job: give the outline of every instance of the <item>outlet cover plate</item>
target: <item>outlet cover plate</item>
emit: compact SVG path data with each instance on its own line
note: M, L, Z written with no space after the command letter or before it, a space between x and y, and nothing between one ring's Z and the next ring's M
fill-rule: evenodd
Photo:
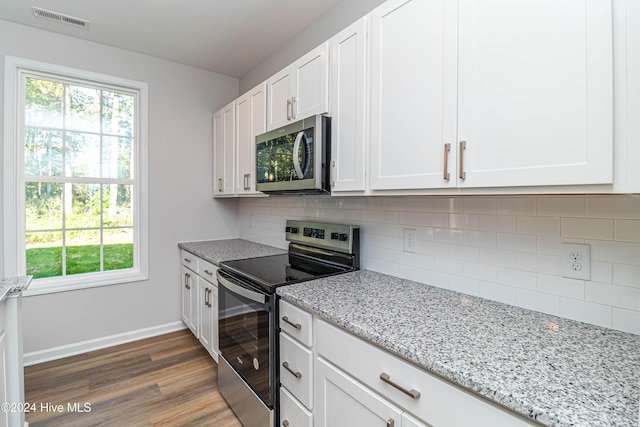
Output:
M404 251L411 253L418 253L417 246L417 235L418 233L416 229L412 229L404 228Z
M562 243L561 246L561 276L568 278L571 278L583 280L590 280L591 266L590 249L590 245L584 244Z

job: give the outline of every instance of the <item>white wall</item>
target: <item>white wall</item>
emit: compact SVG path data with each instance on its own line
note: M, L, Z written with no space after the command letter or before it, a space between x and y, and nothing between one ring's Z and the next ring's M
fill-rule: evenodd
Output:
M240 81L240 92L244 93L280 70L317 46L329 39L340 31L384 2L384 0L342 0L293 38L289 42L243 76Z
M285 248L283 228L287 218L318 218L336 222L350 222L361 226L362 268L373 270L449 289L539 311L633 333L640 334L640 196L482 197L386 197L374 198L272 197L268 199L240 200L238 209L240 237ZM592 273L590 281L560 278L560 242L588 243L591 247ZM417 254L403 252L403 232L405 228L416 229L419 237Z
M150 277L148 281L24 298L24 351L28 353L132 331L180 322L180 305L179 268L177 242L195 240L233 237L237 236L236 201L214 201L210 196L211 114L239 94L237 79L154 58L0 20L0 55L12 55L147 82L149 86L149 187ZM4 82L4 65L0 74Z

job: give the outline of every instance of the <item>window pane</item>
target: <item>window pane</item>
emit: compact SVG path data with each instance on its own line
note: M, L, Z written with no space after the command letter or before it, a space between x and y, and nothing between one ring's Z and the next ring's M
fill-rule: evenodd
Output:
M66 169L66 176L79 177L100 177L100 136L86 133L66 132L65 137Z
M65 186L65 228L96 228L100 227L101 208L100 197L100 184L71 184L67 183Z
M102 177L111 178L128 179L133 178L133 168L132 141L130 138L120 137L111 137L105 136L103 139L103 154Z
M26 78L25 85L25 125L30 126L62 128L63 94L63 84L31 78Z
M122 228L118 229L107 229L103 231L104 253L104 270L115 270L129 268L133 268L133 230L130 228Z
M130 137L133 136L134 104L134 97L132 96L105 91L103 91L103 133L113 135L117 135Z
M65 118L65 122L67 129L88 132L100 132L100 90L68 85L66 93Z
M100 234L98 230L80 230L76 231L66 231L66 274L69 275L94 272L100 271Z
M25 160L25 175L48 176L58 176L62 175L62 132L58 131L47 130L39 128L27 127L25 130L25 148L24 152Z
M26 233L26 275L32 275L36 278L53 277L62 276L62 233L58 232L46 232L44 233Z
M133 216L131 195L132 189L132 185L118 184L111 184L109 185L103 185L103 224L105 227L124 226L133 226Z
M27 182L25 185L25 228L27 231L34 230L53 230L62 228L62 193L63 185L59 183Z

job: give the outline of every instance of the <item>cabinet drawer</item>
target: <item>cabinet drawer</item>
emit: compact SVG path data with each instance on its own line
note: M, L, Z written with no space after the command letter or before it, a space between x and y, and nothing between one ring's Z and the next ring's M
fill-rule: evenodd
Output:
M280 333L280 378L281 384L285 387L303 404L308 408L312 409L313 398L312 391L313 383L312 379L313 371L313 352L284 333Z
M277 426L300 427L313 427L313 415L296 400L285 388L281 387L280 390L280 424Z
M280 322L279 322L281 330L285 331L291 336L295 338L307 347L312 347L312 316L307 312L285 301L280 300Z
M181 264L190 269L197 272L198 268L198 257L184 250L180 251Z
M395 356L326 322L318 320L316 327L316 349L319 355L331 361L339 367L387 399L430 424L436 426L448 426L490 425L494 427L510 427L533 426L537 424L494 404ZM409 393L420 394L413 398L380 378L384 373L388 380Z
M211 263L202 259L198 259L198 275L206 280L211 283L217 286L216 271L218 267Z

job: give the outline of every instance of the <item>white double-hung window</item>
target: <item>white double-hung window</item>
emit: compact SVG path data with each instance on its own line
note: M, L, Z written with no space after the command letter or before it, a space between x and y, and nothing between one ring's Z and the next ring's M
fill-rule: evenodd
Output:
M4 195L5 275L33 275L32 293L38 293L141 280L146 279L148 269L147 240L147 87L144 83L12 57L5 57L5 80Z

